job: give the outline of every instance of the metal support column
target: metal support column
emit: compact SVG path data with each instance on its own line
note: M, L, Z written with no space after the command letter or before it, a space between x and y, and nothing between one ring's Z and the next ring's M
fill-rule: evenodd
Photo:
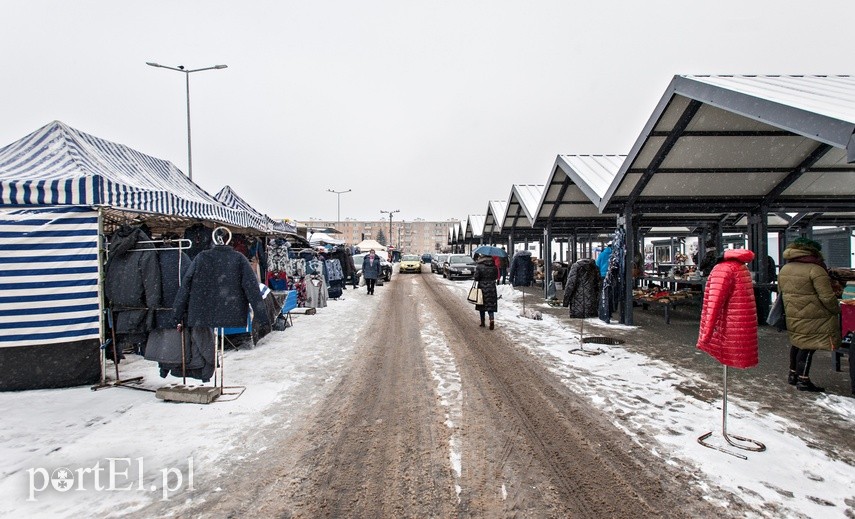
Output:
M552 250L551 252L552 247L551 243L552 239L551 230L551 225L548 224L544 229L543 238L544 247L542 255L544 263L543 268L544 275L543 288L544 299L548 298L547 293L547 289L552 276L551 277L552 267Z
M632 272L631 263L635 256L636 246L636 223L633 217L633 206L629 204L625 207L623 224L625 231L625 254L624 291L624 299L623 310L621 313L621 323L627 325L633 325L633 284L634 284Z

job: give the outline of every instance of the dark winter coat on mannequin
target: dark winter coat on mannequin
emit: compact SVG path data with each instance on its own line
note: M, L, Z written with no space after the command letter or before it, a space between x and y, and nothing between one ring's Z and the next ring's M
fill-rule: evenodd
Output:
M593 259L586 258L579 260L571 266L566 278L563 302L563 307L569 307L570 318L593 317L598 315L599 294L601 283L600 270Z
M721 363L729 367L746 368L758 365L758 320L752 280L746 264L754 259L754 253L746 249L734 249L725 251L723 258L712 270L705 286L703 303L697 347L711 355Z
M267 318L257 279L246 257L226 245L217 245L198 254L184 278L174 304L176 324L183 320L185 326L222 327L246 327L248 307L251 306L257 318L266 323Z
M483 305L475 305L476 311L496 312L498 298L496 285L498 272L496 268L492 257L488 256L483 256L477 260L473 280L477 282L482 291L483 297Z
M526 250L522 250L515 253L511 262L509 274L510 283L514 286L530 286L534 277L534 265L532 261L532 256L530 251Z
M151 240L142 229L123 226L111 238L105 277L105 294L114 311L114 325L116 333L146 333L154 327L155 317L155 309L159 307L161 302L161 281L157 251L130 252L134 249L152 248L150 244L138 244L138 242Z

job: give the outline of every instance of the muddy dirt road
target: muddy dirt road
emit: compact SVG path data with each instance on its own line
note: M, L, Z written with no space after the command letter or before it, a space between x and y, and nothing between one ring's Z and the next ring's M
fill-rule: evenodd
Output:
M211 497L190 514L217 517L670 517L723 515L721 508L712 512L692 487L687 477L667 468L627 438L586 402L572 394L556 379L500 329L493 331L477 326L477 312L442 280L426 271L420 276L399 275L373 296L351 292L348 297L383 297L380 309L371 320L371 332L362 337L350 368L297 432L282 439L273 432L263 435L268 443L263 455L234 468L229 479L235 485ZM461 385L459 415L450 428L447 408L438 396L436 368L426 356L425 325L449 353ZM454 450L449 445L457 446L458 469L453 469Z

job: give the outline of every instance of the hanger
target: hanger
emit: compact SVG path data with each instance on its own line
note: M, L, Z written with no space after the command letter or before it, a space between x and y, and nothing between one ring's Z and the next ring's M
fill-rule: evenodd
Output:
M232 238L232 233L228 228L221 226L215 228L212 232L212 241L217 245L228 245ZM223 237L227 232L228 236L224 241Z

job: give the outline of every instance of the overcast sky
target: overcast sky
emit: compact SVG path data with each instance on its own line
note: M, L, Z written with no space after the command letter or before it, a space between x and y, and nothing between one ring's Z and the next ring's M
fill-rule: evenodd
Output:
M191 74L190 81L194 181L212 194L228 184L252 205L273 217L336 219L336 196L325 190L353 190L341 196L341 218L380 219L380 210L401 209L395 220L459 218L485 212L488 199L506 200L513 184L545 183L557 153L627 153L674 74L852 74L854 0L578 1L370 1L231 1L3 0L0 27L2 91L0 98L0 147L54 120L172 162L187 171L187 145L184 74L145 66L146 61L195 69L225 63L229 68Z

